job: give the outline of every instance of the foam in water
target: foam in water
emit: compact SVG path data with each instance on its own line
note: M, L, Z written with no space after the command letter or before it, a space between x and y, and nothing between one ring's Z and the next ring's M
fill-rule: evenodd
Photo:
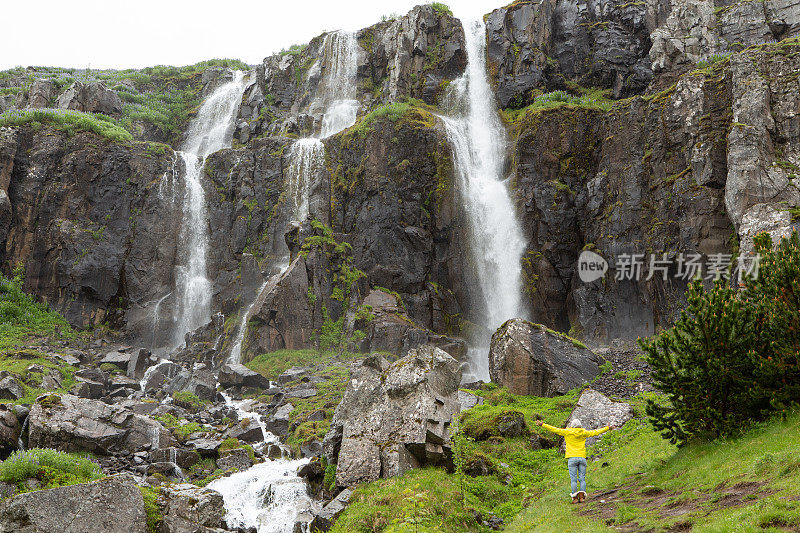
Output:
M475 347L469 351L469 366L464 380L477 379L489 381L488 362L488 348L491 333L507 319L526 315L521 298L521 260L526 244L503 174L506 136L494 106L494 98L485 73L485 28L481 19L464 25L468 62L464 75L452 83L446 104L452 116L442 117L453 151L460 200L465 212L469 239L469 251L481 301L482 324L486 329L478 339L471 339Z
M185 164L183 211L178 253L181 263L175 266L177 309L173 345L177 347L183 344L186 333L203 325L209 320L211 312L211 283L207 276L208 223L204 191L202 186L201 175L205 159L210 154L228 146L231 142L236 114L245 88L245 77L243 72L237 71L232 81L217 88L203 103L190 126L180 156Z
M311 504L304 480L297 476L298 469L308 462L307 458L302 460L267 460L245 471L218 479L208 484L208 488L215 490L223 494L226 512L225 519L229 528L243 528L256 527L259 533L292 533L297 515Z

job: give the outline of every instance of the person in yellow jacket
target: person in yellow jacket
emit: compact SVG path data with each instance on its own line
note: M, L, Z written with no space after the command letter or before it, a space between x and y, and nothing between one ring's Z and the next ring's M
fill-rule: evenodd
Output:
M565 456L571 480L571 495L573 503L583 502L586 498L586 471L587 467L585 441L589 437L598 435L615 428L613 425L594 430L587 430L583 428L580 419L573 419L566 429L562 429L546 424L539 420L535 421L537 425L542 427L565 438L566 448ZM580 490L578 491L578 483L580 483Z

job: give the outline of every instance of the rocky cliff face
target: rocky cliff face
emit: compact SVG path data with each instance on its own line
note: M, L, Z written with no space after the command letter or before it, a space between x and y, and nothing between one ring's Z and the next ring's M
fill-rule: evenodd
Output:
M685 282L670 272L668 279L614 280L613 269L603 282L584 284L576 276L577 257L585 248L597 252L614 265L624 253L713 255L748 250L757 230L783 234L794 224L789 208L800 203L795 181L799 163L796 115L796 69L797 7L781 0L720 5L661 0L648 2L546 0L516 2L486 15L489 75L509 128L509 180L529 243L523 262L526 298L534 320L596 340L648 334L669 323L681 306ZM399 297L409 330L388 344L410 349L407 339L462 335L470 325L470 290L461 209L453 190L453 156L436 114L440 95L465 68L464 32L457 18L424 5L397 19L356 32L358 123L324 142L325 160L310 184L310 212L351 248L352 266L366 273L357 305L377 286ZM26 287L59 309L77 326L105 322L155 346L166 340L171 327L177 239L183 195L181 159L166 145L112 142L93 135L17 126L0 130L0 228L5 272L24 263ZM269 57L257 67L242 100L236 124L235 147L210 155L202 177L209 216L208 276L214 287L213 309L229 318L242 312L287 253L284 236L291 213L286 193L293 137L318 131L322 113L314 102L327 67L325 34L307 44ZM319 325L320 308L301 312L307 322L294 320L300 288L318 287L333 317L344 311L330 300L331 277L320 261L294 257L296 263L263 304L248 339L253 351L307 345ZM123 95L122 124L127 117L131 87L155 87L169 76L151 71L147 83L127 81L112 86L110 75L99 76L106 89L41 78L16 95L14 105L33 108L70 102L118 116L116 94ZM176 86L201 98L232 77L231 68L212 66L175 79ZM566 89L568 102L543 105L539 95L554 89ZM128 125L140 139L160 138L135 121ZM398 330L391 311L381 327ZM269 330L278 320L298 327ZM134 80L132 73L114 79Z

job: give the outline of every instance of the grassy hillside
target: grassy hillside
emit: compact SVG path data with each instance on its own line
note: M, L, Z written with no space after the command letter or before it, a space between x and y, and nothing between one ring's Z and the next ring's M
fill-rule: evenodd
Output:
M58 371L63 386L55 392L64 392L70 389L74 381L73 376L75 368L30 346L44 338L60 340L74 340L80 335L72 329L64 318L21 290L22 278L18 275L11 280L0 275L0 371L7 371L14 375L26 394L15 402L20 403L32 403L37 396L46 391L40 386L46 372Z
M694 443L679 450L656 434L643 416L643 395L631 400L638 415L624 427L606 435L591 449L588 479L589 500L583 505L572 505L568 497L569 479L564 459L556 449L533 450L528 436L505 438L497 434L498 421L510 412L523 412L530 432L550 439L552 435L536 427L531 418L538 414L548 423L562 425L577 398L577 393L550 399L512 396L502 388L484 392L486 404L463 413L461 424L463 433L482 439L466 443L466 463L480 459L489 465L490 475L463 478L464 506L461 502L462 476L434 468L409 472L398 478L380 481L357 488L350 507L337 522L334 531L424 531L428 532L489 531L482 523L494 515L503 519L506 532L662 531L799 531L800 517L800 413L753 428L734 439L709 443Z

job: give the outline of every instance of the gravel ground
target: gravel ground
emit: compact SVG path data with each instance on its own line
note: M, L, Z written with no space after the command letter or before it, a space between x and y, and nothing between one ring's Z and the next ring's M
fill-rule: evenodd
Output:
M642 358L643 352L637 347L629 345L627 346L614 345L593 350L611 363L611 370L604 373L591 384L592 388L612 398L624 399L629 398L643 391L654 390L651 377L651 370L649 366Z

